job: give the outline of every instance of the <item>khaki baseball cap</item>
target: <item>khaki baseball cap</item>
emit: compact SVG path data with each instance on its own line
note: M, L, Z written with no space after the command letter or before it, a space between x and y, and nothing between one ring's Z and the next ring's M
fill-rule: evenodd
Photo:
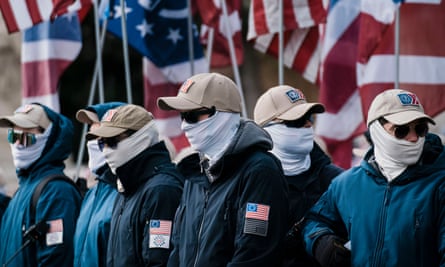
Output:
M223 75L216 73L202 73L193 76L186 80L179 89L177 96L171 97L159 97L157 103L160 109L167 110L171 110L186 111L203 108L210 108L214 106L216 110L236 113L241 113L241 96L235 83L229 78Z
M309 112L311 113L323 113L325 110L324 106L320 103L308 103L304 95L300 90L287 85L280 85L269 89L259 97L254 108L254 120L258 125L263 126L273 120L278 119L288 121L299 119Z
M17 126L23 128L31 128L42 127L43 129L47 129L51 122L48 117L44 109L41 105L35 104L26 104L16 109L13 115L9 116L4 116L0 117L0 127L10 127Z
M100 122L100 121L96 113L86 109L80 109L76 114L76 119L80 122L88 124L91 124Z
M100 126L94 129L89 131L86 136L87 140L94 139L98 137L103 137L107 138L116 136L128 130L132 130L137 131L143 127L153 119L153 115L144 108L140 106L132 104L128 104L119 107L115 109L111 109L107 111L100 122Z
M401 89L390 89L384 91L375 97L371 104L368 112L367 125L368 126L375 120L381 117L396 125L402 125L421 118L427 119L430 123L435 124L433 119L425 113L418 97L414 93Z

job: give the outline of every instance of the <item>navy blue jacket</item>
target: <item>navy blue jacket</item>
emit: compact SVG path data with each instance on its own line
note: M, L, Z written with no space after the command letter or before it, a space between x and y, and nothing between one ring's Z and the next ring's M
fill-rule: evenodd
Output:
M281 259L281 251L284 237L289 220L288 214L289 210L287 185L278 159L269 152L272 147L271 137L262 129L251 121L242 121L239 129L223 157L204 173L188 177L185 184L182 200L175 219L173 243L174 247L167 266L180 266L211 267L226 266L279 266ZM212 184L207 176L211 176Z
M126 191L118 194L113 211L110 236L108 246L107 267L156 266L165 266L172 248L170 240L174 216L181 197L184 179L179 173L170 159L168 151L163 141L148 148L137 156L117 169L117 174Z
M441 142L437 136L429 134L426 138L422 156L418 163L409 167L397 177L390 182L381 174L376 164L372 149L368 151L360 165L344 172L334 179L326 192L312 208L307 216L308 221L303 230L307 252L313 254L314 244L321 235L333 233L351 241L352 266L445 266L445 152Z
M81 195L75 187L65 181L57 180L48 183L42 193L37 203L35 219L30 217L31 196L35 188L43 178L53 174L62 174L65 167L64 162L68 157L71 151L73 135L73 125L66 117L43 106L53 125L50 135L40 158L27 169L16 169L19 181L19 187L11 200L2 220L0 235L3 239L0 243L0 265L4 264L23 244L22 236L23 230L42 220L46 221L52 225L43 240L27 247L10 262L8 266L72 266L74 253L73 246L73 239L75 227L81 204ZM48 243L48 238L60 231L63 231L63 244Z
M331 163L330 159L314 141L314 147L310 154L311 161L311 165L309 169L297 175L291 176L285 176L289 186L290 214L293 224L301 220L306 213L316 202L327 189L333 179L344 170ZM288 236L286 243L286 251L285 260L282 266L319 266L311 256L306 253L302 240L302 236L296 236L294 240Z

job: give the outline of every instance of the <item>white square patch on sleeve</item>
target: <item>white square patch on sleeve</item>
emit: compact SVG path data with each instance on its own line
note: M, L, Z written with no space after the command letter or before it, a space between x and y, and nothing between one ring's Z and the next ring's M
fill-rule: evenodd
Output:
M169 249L171 233L172 221L166 220L150 220L150 224L149 231L150 237L149 248L160 248Z
M46 235L46 245L49 246L60 244L63 244L63 219L57 219L55 220L49 221L47 222L49 226L48 232Z

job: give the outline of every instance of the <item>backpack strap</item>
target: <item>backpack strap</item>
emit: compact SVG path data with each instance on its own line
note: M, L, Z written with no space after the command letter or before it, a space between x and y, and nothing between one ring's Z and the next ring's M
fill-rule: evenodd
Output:
M41 180L35 189L31 198L30 213L30 218L31 218L35 219L36 209L37 203L42 192L46 185L51 181L56 180L60 180L65 181L69 183L78 190L78 186L75 184L73 180L63 174L51 174Z

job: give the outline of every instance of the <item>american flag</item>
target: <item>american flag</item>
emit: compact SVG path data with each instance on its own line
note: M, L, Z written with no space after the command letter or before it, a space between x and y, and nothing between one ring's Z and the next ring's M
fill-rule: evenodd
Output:
M262 220L264 221L268 221L269 216L270 206L261 204L253 203L247 203L246 210L245 218Z
M9 33L11 33L24 30L44 21L54 20L56 18L66 13L77 11L82 7L80 0L7 0L2 0L0 3L0 8L4 18Z
M172 222L168 220L150 220L150 229L149 227L150 234L171 235L170 234L171 232Z
M147 1L127 0L125 9L127 22L128 43L160 69L168 81L175 83L181 83L192 75L189 59L188 31L187 24L188 15L187 0L169 0ZM120 1L114 1L114 6L109 8L112 17L108 20L107 30L121 38L122 36L121 25L122 9L120 5ZM193 41L194 65L195 73L206 71L206 62L195 25L193 28Z
M415 93L419 98L427 114L434 116L445 110L445 78L441 70L445 69L445 51L443 42L445 35L445 29L437 25L445 25L445 2L437 0L424 0L420 1L413 0L404 2L400 7L400 32L399 87ZM389 1L377 0L381 5L374 5L375 0L362 0L362 24L360 28L359 57L359 78L360 91L365 117L367 117L367 111L374 97L385 89L393 88L396 75L396 70L394 42L394 12L397 6Z
M283 0L284 42L284 49L283 53L284 65L297 71L303 75L308 81L315 83L318 75L320 55L319 29L318 28L319 24L324 23L326 18L326 11L321 0ZM253 0L250 2L247 40L254 40L254 47L261 52L278 56L278 33L280 29L279 20L278 1L272 0Z
M188 15L187 0L171 0L143 1L131 0L126 2L127 31L129 44L143 55L144 103L145 108L155 116L160 134L164 137L169 137L178 151L189 145L180 127L179 112L166 112L159 109L156 104L157 97L176 95L179 88L183 81L196 73L208 72L208 65L203 53L203 49L199 41L198 33L194 27L193 36L194 72L193 74L189 58L187 21ZM120 1L114 1L115 5L109 8L111 16L106 30L122 38L121 23L120 19L122 15Z
M80 52L82 45L81 29L77 12L72 12L57 18L52 22L44 22L39 24L24 31L22 42L22 56L21 60L22 80L22 103L40 102L57 111L61 110L60 109L58 90L60 77Z
M209 47L209 38L210 32L212 29L214 34L210 62L210 66L213 68L217 68L231 66L230 50L229 47L228 38L232 38L234 44L236 61L237 65L241 65L244 60L244 52L242 36L242 29L241 12L242 4L241 0L195 0L194 6L195 6L202 21L201 30L201 41L204 46ZM227 22L223 20L225 19L222 7L222 1L225 1L227 9ZM226 23L228 24L230 29L226 29Z
M332 158L334 163L344 168L350 168L352 159L352 142L354 137L365 131L365 126L363 122L362 110L359 92L357 86L356 72L358 37L360 22L360 1L356 0L331 0L328 12L326 26L323 38L323 47L321 55L320 84L319 101L324 104L326 109L325 113L318 114L316 123L315 132L319 136L325 141L328 151Z

